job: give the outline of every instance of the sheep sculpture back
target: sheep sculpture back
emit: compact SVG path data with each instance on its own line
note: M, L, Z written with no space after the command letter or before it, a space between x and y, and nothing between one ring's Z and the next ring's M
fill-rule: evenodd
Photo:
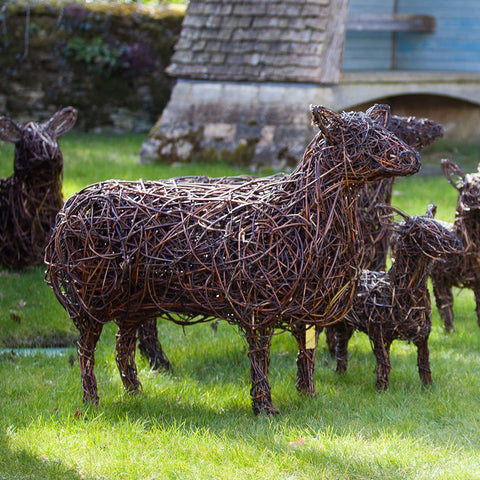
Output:
M361 243L358 233L356 202L359 188L366 182L397 175L414 174L420 167L418 154L372 118L362 112L337 114L319 106L313 106L312 115L319 132L308 146L297 168L289 175L249 181L244 183L138 182L107 181L87 187L69 199L57 217L55 228L46 250L47 280L79 331L78 352L85 401L99 402L94 371L94 352L103 324L115 319L119 327L116 349L117 364L126 390L133 391L139 388L135 362L136 333L140 324L159 316L180 324L187 325L219 318L238 326L247 339L252 381L251 395L254 412L276 413L268 381L269 351L274 328L293 329L302 324L326 325L340 320L348 311L356 289Z
M370 338L377 364L377 390L385 390L388 386L388 376L391 369L389 350L392 343L396 338L412 342L417 346L419 375L424 384L432 383L429 359L428 339L431 327L431 303L427 284L429 269L434 260L447 258L451 255L458 254L462 249L461 243L455 234L446 229L441 223L434 220L436 206L430 205L426 215L410 217L391 207L384 206L381 211L392 211L400 214L405 220L395 226L392 251L393 263L388 272L364 270L360 276L357 294L354 299L352 310L344 320L329 328L334 332L337 371L345 371L347 367L348 343L355 329L365 332Z
M0 264L10 268L19 268L43 263L44 251L58 212L63 204L62 188L63 170L63 157L57 139L72 128L76 119L76 111L69 106L57 112L47 121L43 123L29 122L22 127L7 117L0 117L0 139L15 143L14 172L9 178L0 180Z
M442 166L448 181L458 192L458 197L454 222L449 227L459 238L464 246L463 251L444 262L433 264L431 275L436 304L443 322L446 331L452 331L454 327L454 319L452 287L467 288L474 292L476 303L477 322L480 326L480 167L477 173L465 174L457 164L449 160L442 160Z

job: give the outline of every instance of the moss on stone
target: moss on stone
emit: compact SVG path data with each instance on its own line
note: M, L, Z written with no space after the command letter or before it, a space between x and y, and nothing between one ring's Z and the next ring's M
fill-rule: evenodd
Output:
M136 113L144 111L152 125L169 99L174 80L165 75L164 69L169 64L174 45L180 33L184 9L176 7L146 7L130 4L117 5L96 3L82 4L55 1L36 3L21 0L9 3L5 14L8 27L6 36L0 36L0 64L5 81L6 111L0 112L16 118L26 117L39 110L52 110L61 105L72 105L79 109L79 119L77 125L84 128L102 127L111 124L111 114L126 109ZM75 49L71 46L74 38L79 39ZM32 88L35 92L35 102L29 92Z

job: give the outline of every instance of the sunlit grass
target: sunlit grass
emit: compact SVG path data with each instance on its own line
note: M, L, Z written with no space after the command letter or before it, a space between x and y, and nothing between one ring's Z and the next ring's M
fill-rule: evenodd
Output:
M158 322L161 342L175 369L172 374L150 371L144 357L137 358L144 393L132 396L124 393L113 355L116 327L112 323L106 326L97 348L96 365L101 403L99 407L83 406L81 398L80 374L73 345L62 356L48 357L40 354L28 357L8 353L0 354L0 479L103 479L309 479L476 479L480 477L480 421L478 398L480 387L480 330L475 319L473 295L468 291L455 291L455 333L446 335L434 307L430 349L434 385L424 389L418 377L415 346L396 341L391 349L392 365L389 390L381 395L375 391L375 362L367 336L357 332L350 343L349 369L345 375L336 375L322 335L316 358L316 398L301 396L295 389L296 344L288 333L274 336L269 374L274 403L283 413L276 418L255 417L251 411L249 366L245 342L234 327L221 322L215 334L209 324L183 328L165 321ZM137 164L142 135L121 136L70 134L61 140L65 159L65 197L92 183L110 178L131 179L152 179L191 174L218 176L245 172L217 163L177 166ZM44 281L41 267L19 272L0 271L0 342L26 345L58 337L72 341L76 331ZM456 192L442 176L417 176L396 181L393 204L411 214L422 214L431 201L438 204L438 218L453 221ZM10 145L0 143L0 176L10 175L13 150ZM472 172L470 159L464 168Z

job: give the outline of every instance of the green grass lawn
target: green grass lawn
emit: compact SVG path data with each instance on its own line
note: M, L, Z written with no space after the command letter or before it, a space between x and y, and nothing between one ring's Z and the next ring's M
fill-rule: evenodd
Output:
M82 405L80 379L74 346L68 347L62 356L0 354L0 479L244 479L476 479L480 477L480 422L478 393L480 389L480 331L475 320L473 295L468 291L456 291L456 332L445 335L435 308L430 345L434 386L423 389L417 374L415 346L400 342L393 343L390 389L381 395L375 391L375 361L366 335L357 333L351 341L348 374L336 375L321 337L316 360L316 398L303 397L295 389L296 342L287 334L276 335L272 347L270 380L274 402L283 414L274 418L255 417L251 411L249 366L245 342L234 327L221 322L215 335L209 324L184 328L164 321L159 324L161 341L175 369L172 375L150 371L145 360L138 355L139 375L144 387L142 394L132 396L124 394L113 356L116 326L107 324L95 355L101 405L97 408ZM64 193L67 197L87 184L109 178L130 179L152 179L191 174L219 176L246 172L217 163L180 166L138 165L138 153L143 137L138 135L120 136L69 134L61 141L65 159ZM19 272L0 270L0 346L72 345L76 331L44 281L42 267ZM396 182L393 204L411 214L424 214L428 203L436 202L440 219L453 221L457 193L441 175L419 175ZM438 159L445 157L457 161L468 171L476 169L478 147L453 146L445 143L424 155L426 171L438 171ZM11 175L13 148L0 142L0 176Z

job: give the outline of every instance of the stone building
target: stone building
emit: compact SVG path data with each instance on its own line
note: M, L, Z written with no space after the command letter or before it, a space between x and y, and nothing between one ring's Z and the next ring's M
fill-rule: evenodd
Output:
M234 159L238 157L259 165L268 164L278 168L297 161L313 133L309 120L308 107L310 103L322 104L336 110L360 107L380 99L393 104L398 96L415 95L414 101L398 103L396 113L402 114L402 105L417 107L421 98L430 116L442 122L442 112L428 111L429 106L438 106L437 96L467 100L471 105L480 104L480 38L470 39L470 55L476 62L469 61L465 54L468 40L454 42L463 26L480 12L480 3L470 0L460 0L464 9L449 2L430 0L268 0L190 0L179 39L167 73L177 78L170 101L142 147L141 160L179 160L206 153L219 152ZM472 121L479 112L476 106L469 114ZM450 38L449 48L445 49L444 38ZM472 134L480 134L479 127Z

